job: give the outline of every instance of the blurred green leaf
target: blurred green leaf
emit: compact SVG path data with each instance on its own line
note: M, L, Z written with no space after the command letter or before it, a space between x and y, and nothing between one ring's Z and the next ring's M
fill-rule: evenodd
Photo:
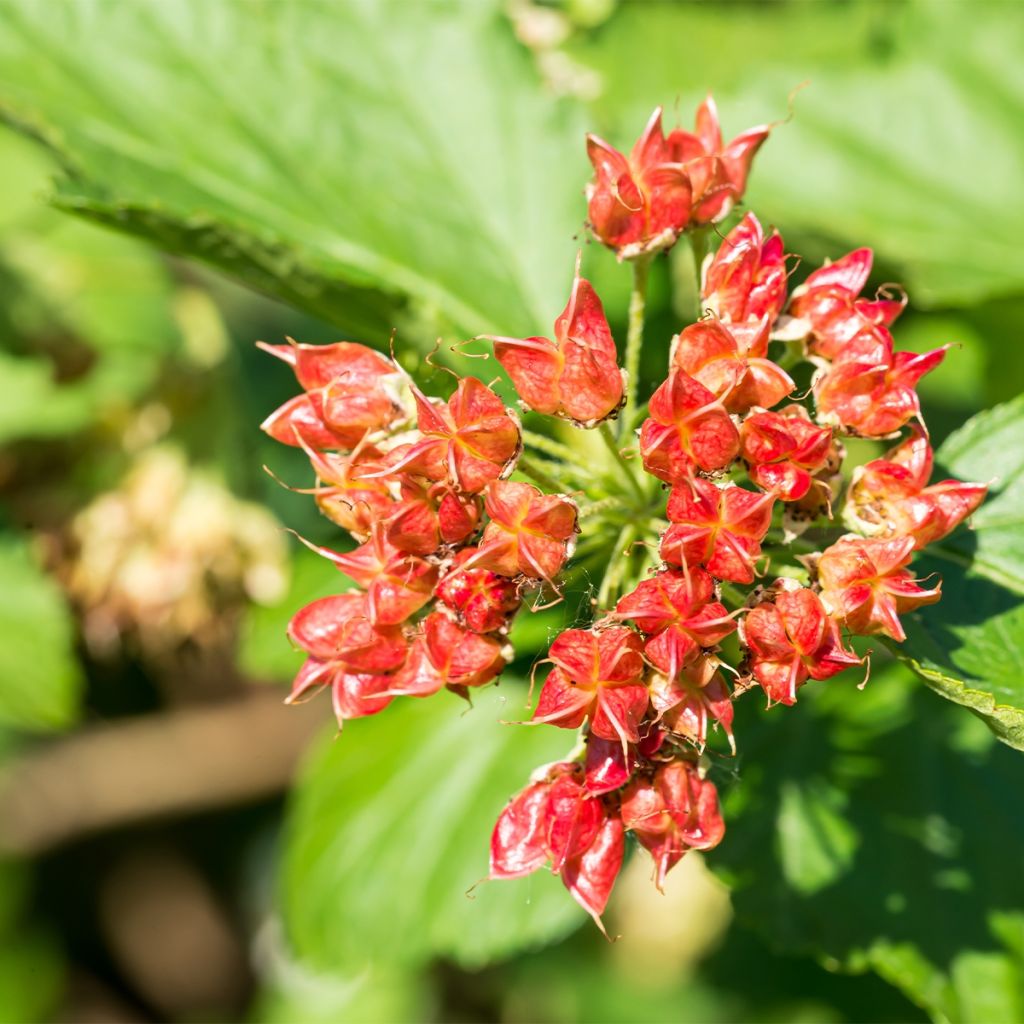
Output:
M51 936L34 928L28 928L0 943L0 1017L5 1020L27 1024L49 1020L59 1000L64 979L64 966L59 950Z
M261 289L382 342L394 321L390 296L401 295L440 312L467 332L529 333L548 323L565 302L574 245L584 214L580 191L588 173L577 112L541 93L531 61L494 3L416 5L393 3L205 5L176 0L158 4L56 2L42 8L30 0L4 4L0 12L0 115L50 146L64 167L55 201L69 210L221 267Z
M445 693L425 700L398 700L381 717L349 722L340 738L327 739L303 771L290 811L284 885L284 910L288 936L298 958L311 970L350 973L366 962L394 965L420 962L431 956L446 956L472 968L560 937L579 924L584 915L557 878L544 871L516 881L483 882L467 894L487 874L490 831L507 800L526 784L533 769L564 755L571 737L559 730L508 726L496 720L523 717L525 691L515 684L476 696L472 710Z
M74 652L71 618L58 586L37 565L24 542L7 535L0 539L0 575L5 583L0 593L0 722L20 728L48 731L68 727L77 716L83 680Z
M37 193L49 166L24 140L5 134L0 137L0 156L5 172L5 192L0 208L3 238L0 242L0 443L18 438L67 435L88 425L101 415L123 410L154 383L162 361L179 336L172 315L170 279L156 256L138 244L61 216L39 204Z
M814 953L835 970L875 971L940 1020L981 1022L1017 1020L1024 983L1024 826L1017 811L1017 794L1024 783L1024 761L993 739L980 723L929 697L906 670L892 666L874 676L864 692L841 680L805 687L796 708L764 711L740 701L737 731L743 753L736 781L726 800L727 839L710 859L733 876L736 913L753 924L781 951Z
M1024 139L1017 127L1024 98L1024 77L1019 72L1024 20L1002 3L942 4L817 4L749 4L739 18L735 6L621 4L608 24L570 46L571 55L603 76L604 88L592 107L620 147L633 143L652 107L664 103L688 127L697 102L710 88L719 101L727 137L753 124L785 119L788 95L802 82L808 85L794 99L792 120L779 126L756 160L746 201L763 220L777 224L791 244L801 234L846 245L871 245L885 262L897 267L916 304L967 303L1024 289L1024 265L1019 240L1024 230L1024 213L1013 200L1012 183L1024 177ZM801 237L799 250L807 258L814 256Z
M943 470L963 480L992 481L992 495L972 518L972 530L962 529L929 548L914 570L923 576L935 571L943 576L943 601L906 618L908 641L894 649L940 694L979 713L1002 741L1024 750L1024 680L1020 668L1020 653L1024 640L1024 448L1019 441L1024 434L1024 396L974 417L939 448L936 460Z

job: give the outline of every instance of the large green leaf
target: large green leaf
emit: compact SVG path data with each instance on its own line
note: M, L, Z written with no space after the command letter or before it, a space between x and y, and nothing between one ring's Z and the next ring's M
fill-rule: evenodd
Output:
M1024 510L1024 396L973 418L942 445L936 454L940 468L963 480L992 481L992 495L974 516L971 530L962 529L930 548L914 568L923 576L935 570L943 577L943 601L907 618L908 641L894 651L909 662L938 693L979 713L1004 742L1024 750L1024 676L1021 671L1021 650L1024 645Z
M77 715L82 681L80 669L74 654L71 618L58 587L36 564L25 544L8 535L0 539L0 578L4 579L0 593L0 723L33 730L52 730L68 726Z
M813 953L834 969L875 971L940 1020L982 1022L1020 1020L1024 990L1024 827L1018 810L1024 760L994 740L981 723L928 695L911 674L895 665L874 676L863 692L844 679L806 686L792 710L779 706L766 713L741 700L737 727L742 759L726 801L727 836L711 860L733 878L737 914L756 925L781 951Z
M1024 214L1009 190L1024 174L1024 141L1018 127L1024 89L1019 57L1024 39L1024 16L1006 4L767 4L746 6L740 18L732 5L623 4L607 24L571 45L572 56L601 73L604 87L593 109L618 144L631 143L654 105L665 104L687 124L699 99L710 88L716 93L727 131L786 118L787 96L801 83L808 85L794 100L792 120L779 126L756 160L747 200L763 219L777 224L791 243L798 235L804 257L819 256L807 248L812 236L839 241L821 251L837 256L836 245L869 245L908 282L915 303L972 302L984 297L1020 291L1024 285L1024 266L1019 241L1024 228Z
M580 122L571 108L543 95L530 60L495 4L307 3L206 4L177 0L154 4L14 1L0 8L0 116L46 142L66 167L55 199L61 206L227 269L255 286L382 342L394 321L392 295L406 296L468 331L530 332L548 323L564 302L577 232L584 220L580 191L587 174Z
M504 725L497 720L521 718L526 691L514 684L478 696L471 710L446 693L424 700L401 699L378 717L348 723L341 738L328 738L306 766L294 797L288 825L284 901L287 934L298 958L314 969L350 974L366 963L404 965L441 954L472 968L525 948L550 942L579 924L583 914L557 879L545 871L516 881L478 883L486 875L490 831L504 805L538 766L564 756L570 736L560 730Z

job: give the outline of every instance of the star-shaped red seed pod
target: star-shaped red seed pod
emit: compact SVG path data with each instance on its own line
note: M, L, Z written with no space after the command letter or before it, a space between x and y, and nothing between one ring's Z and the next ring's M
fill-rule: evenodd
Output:
M482 510L478 496L458 492L445 483L434 483L418 478L404 476L399 478L400 501L393 501L386 519L387 538L396 548L413 554L428 555L436 553L442 545L458 545L474 535L479 527Z
M380 478L367 478L366 474L374 474L380 470L382 454L377 448L362 442L349 454L317 450L308 446L300 436L299 440L317 477L317 486L309 489L293 489L300 493L312 494L320 511L328 518L361 541L368 539L373 524L385 516L394 504L387 481Z
M919 549L944 537L976 510L987 494L988 485L962 482L951 479L928 485L932 471L933 453L928 439L920 429L914 428L911 435L883 457L855 469L846 500L845 517L848 524L859 532L875 537L911 536Z
M725 145L716 106L710 93L697 110L694 133L677 129L671 132L666 141L669 158L683 166L689 176L692 192L691 222L698 226L717 222L723 219L743 196L750 167L758 150L770 133L770 126L757 126L742 133Z
M740 429L741 455L747 463L751 481L783 502L797 501L805 497L811 488L814 474L827 466L832 452L832 429L813 424L805 407L793 403L775 412L755 412L745 418Z
M707 850L719 844L724 835L725 827L720 813L717 791L711 781L701 778L696 766L687 761L676 760L658 767L652 778L634 780L623 794L621 815L624 825L652 855L656 868L656 885L662 890L668 872L689 849Z
M512 577L520 574L552 583L568 557L577 529L577 508L571 500L561 495L546 495L530 484L501 481L489 485L484 496L485 511L489 519L477 551L466 565L488 569L501 575Z
M849 536L837 541L821 554L817 567L822 600L829 613L837 618L852 632L860 635L883 634L898 642L904 642L906 635L898 616L939 600L941 593L941 580L933 589L924 589L905 567L911 559L915 545L913 537L873 540Z
M677 483L687 479L694 473L694 467L711 472L723 469L731 463L739 452L739 436L736 427L722 403L703 385L682 371L673 370L667 379L653 394L648 405L649 416L641 427L639 443L644 467L648 472L668 483Z
M461 623L474 632L489 633L504 629L521 604L519 588L514 580L483 568L464 568L476 553L476 548L464 548L458 553L452 566L439 582L436 589L436 597L455 613Z
M585 720L590 719L590 732L600 738L620 741L625 756L628 744L640 741L639 725L648 707L648 690L643 678L645 668L641 652L643 645L640 635L625 627L612 627L599 630L565 629L552 644L547 658L554 666L543 687L532 720L536 723L550 723L565 728L578 728Z
M595 172L594 180L587 187L589 223L597 238L616 252L620 260L636 257L671 246L688 224L692 197L689 179L684 169L673 158L666 144L661 125L661 107L654 112L628 158L598 136L591 134L587 136L587 153Z
M868 279L873 259L871 248L860 248L813 272L801 286L794 290L788 311L792 320L785 328L786 337L807 337L809 350L814 354L827 359L834 359L852 338L863 330L878 326L889 327L906 306L906 296L901 294L898 298L883 297L872 301L858 297Z
M580 277L578 259L569 303L554 324L554 341L544 337L518 338L484 336L493 342L495 356L509 375L521 400L537 413L567 418L584 427L594 427L618 410L624 398L623 373L619 367L616 347L600 300L589 282Z
M761 553L761 542L771 524L775 496L751 491L734 484L719 487L711 481L698 478L673 488L668 501L667 514L671 524L663 535L660 548L662 556L669 564L686 567L703 565L711 575L719 579L742 583L753 583L756 563Z
M722 604L714 599L714 584L709 574L699 567L686 570L663 570L640 582L633 591L619 599L611 618L633 621L649 638L645 645L645 654L649 662L673 678L705 648L714 646L736 629L735 622Z
M750 670L772 703L795 704L797 689L809 679L824 680L851 666L862 663L854 651L844 648L837 623L828 614L819 597L807 587L782 589L752 609L741 626L741 635L748 648Z
M373 525L370 539L352 551L340 552L305 542L310 548L329 560L340 570L365 589L367 611L374 624L383 626L400 624L425 605L432 597L438 577L438 567L423 558L398 549L387 538L385 525L379 522Z
M919 379L942 363L948 346L920 354L894 351L892 336L885 327L874 327L857 335L844 346L829 369L816 381L814 389L819 421L836 425L859 436L879 438L892 435L914 418L920 418L920 403L915 389Z
M389 467L391 473L405 471L419 474L435 481L447 480L456 490L471 494L481 493L490 483L510 473L520 452L520 431L517 419L492 390L476 378L466 377L459 380L456 390L446 404L435 404L416 388L411 388L416 404L420 439L393 452Z
M390 360L363 345L347 342L328 345L259 345L263 350L288 363L306 393L291 400L274 412L261 426L275 440L295 447L303 443L313 448L325 450L352 449L367 435L386 429L406 415L398 396L401 383L401 374Z
M786 302L787 280L784 246L781 236L775 231L766 239L760 223L753 213L748 213L725 238L717 251L704 268L702 284L702 302L704 307L725 324L767 321L773 325Z
M674 339L672 366L703 384L724 406L729 412L744 413L754 406L770 408L794 391L795 383L784 370L767 357L770 322L766 317L758 321L727 326L718 320L702 320L686 328Z
M414 637L405 664L394 673L387 691L389 696L427 697L445 687L465 698L469 689L482 686L494 680L505 668L509 653L495 635L476 633L461 626L442 611L434 611L421 622L419 634Z
M733 708L731 695L718 668L718 662L711 657L699 656L693 662L674 674L655 674L650 683L651 704L662 726L674 735L687 739L700 751L705 747L710 723L715 723L723 728L731 747L735 750L732 732Z

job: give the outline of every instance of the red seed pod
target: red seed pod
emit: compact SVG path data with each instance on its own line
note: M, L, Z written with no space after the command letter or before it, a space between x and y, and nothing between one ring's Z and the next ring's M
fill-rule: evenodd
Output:
M520 574L552 583L570 553L571 544L577 531L577 509L574 501L559 495L545 495L530 484L500 481L490 485L484 496L485 511L490 520L484 531L478 550L466 565L488 569L501 575L512 577Z
M514 580L482 568L464 568L476 554L476 548L467 548L459 552L452 567L439 582L436 589L436 597L455 613L461 623L474 632L488 633L503 629L520 606L519 589Z
M593 427L617 411L624 399L623 374L618 365L616 347L599 298L588 281L580 277L578 260L569 303L554 325L555 341L540 336L523 339L487 336L494 344L495 356L510 376L521 400L535 412L567 418L584 427Z
M741 638L749 650L749 662L752 673L767 695L770 703L795 704L797 690L807 679L824 680L851 666L861 664L863 660L843 646L837 623L829 617L819 597L808 588L800 587L790 590L779 590L774 596L753 608L741 627Z
M387 540L402 551L414 554L427 555L437 552L441 546L458 544L468 539L478 529L481 516L481 505L478 497L453 490L446 484L403 475L400 479L400 500L393 503L386 521Z
M580 856L589 848L596 838L603 822L604 813L601 801L592 797L583 787L581 773L578 765L574 765L573 774L560 774L552 782L549 792L549 803L547 831L547 846L552 872L560 872L568 862Z
M645 645L645 653L648 660L662 671L673 677L686 665L693 661L703 648L712 647L736 629L735 623L721 603L714 600L714 584L708 573L698 567L687 570L664 570L640 582L634 590L620 599L613 614L614 618L631 620L650 638Z
M607 739L592 734L587 737L587 751L585 761L585 788L594 796L614 791L624 785L630 778L633 760L628 750L624 751L620 742Z
M497 821L491 837L489 878L494 879L511 879L527 875L544 866L548 859L547 832L550 782L545 779L530 784L517 794L503 810ZM560 766L571 771L571 766Z
M732 731L733 709L731 696L718 668L716 659L700 656L695 661L673 674L663 669L664 674L655 675L650 684L651 704L665 730L691 741L700 751L705 747L709 724L716 723L722 727L734 750Z
M689 478L696 467L711 472L723 469L731 463L739 451L738 431L723 405L706 387L682 371L673 370L666 381L654 392L649 403L649 418L643 422L640 434L640 447L644 468L653 475L669 483L678 483Z
M720 488L711 481L695 479L673 488L668 501L667 515L672 524L663 535L660 550L663 558L671 564L683 567L702 565L716 578L742 583L752 583L755 577L755 566L761 552L760 543L771 524L774 497L745 489L733 484Z
M947 535L979 506L987 494L988 485L947 480L928 486L933 460L931 445L922 431L914 427L912 435L881 458L855 469L846 500L845 519L851 527L869 536L882 538L911 536L919 549Z
M784 248L781 237L775 230L766 240L759 220L749 212L738 225L726 236L715 255L705 264L702 286L702 304L726 325L766 320L772 325L777 319L786 301L787 279Z
M741 454L747 463L751 481L783 502L793 502L805 497L811 488L814 474L828 465L832 450L832 428L815 425L803 406L792 404L774 412L756 412L745 418L740 428Z
M495 679L507 665L506 651L501 641L493 636L476 633L460 626L442 612L433 612L422 622L425 648L430 663L440 676L444 685L456 688L479 687Z
M391 702L392 696L386 692L390 688L391 679L388 675L370 674L339 674L334 677L332 684L332 707L340 728L346 720L374 715L385 709Z
M892 336L883 326L859 334L846 344L834 363L815 383L814 391L820 422L836 425L849 432L866 437L885 437L899 430L912 419L920 417L920 404L915 388L918 380L940 364L949 346L919 355L908 352L894 352Z
M872 249L860 248L814 272L794 291L789 309L793 322L786 327L787 336L808 338L810 352L826 359L835 359L850 340L859 333L877 326L889 327L906 306L906 296L869 300L858 297L869 276L873 259Z
M604 739L620 741L625 756L629 744L640 741L639 725L648 708L648 690L643 678L642 640L639 635L623 626L598 630L565 630L552 643L548 658L554 666L541 692L533 717L535 723L547 722L565 728L577 728L589 717L591 734Z
M352 551L340 553L324 547L309 545L366 590L366 605L371 621L377 625L399 625L421 608L431 599L438 577L438 568L424 559L396 548L387 538L385 524L378 523L373 526L370 539Z
M898 615L938 601L941 594L941 582L931 589L923 589L905 567L911 559L915 544L913 537L873 540L849 536L837 541L822 553L817 567L822 601L828 611L854 633L862 635L881 633L901 643L907 638Z
M407 644L399 628L374 626L368 615L365 595L353 593L321 599L300 610L289 624L289 635L293 642L310 654L294 681L287 703L303 703L326 687L331 686L334 710L340 725L345 720L374 714L386 707L392 697L386 693L393 678L387 674L401 665L406 656Z
M314 449L353 449L367 435L387 429L406 416L399 397L402 376L390 360L363 345L345 341L331 345L299 345L275 346L260 344L261 348L291 365L306 394L291 400L270 416L261 427L271 436L286 444L299 446L302 442Z
M598 832L587 849L576 857L568 860L562 868L561 875L563 883L577 902L588 912L603 931L600 916L604 911L622 864L624 853L624 825L618 813L602 807L603 817Z
M597 238L617 253L619 259L628 259L671 246L687 226L692 197L689 179L684 169L673 159L663 136L660 106L654 112L628 158L602 139L592 134L587 136L587 154L594 168L595 178L587 188L589 222Z
M289 623L288 634L293 643L321 662L335 664L352 673L387 673L399 668L405 660L408 645L399 627L375 624L370 613L366 593L353 592L319 599L299 610Z
M756 153L770 133L770 126L759 126L745 131L728 143L724 143L714 99L709 94L697 111L695 133L676 130L670 133L666 141L669 157L684 167L690 179L692 194L691 221L694 225L704 225L721 221L743 196L750 167Z
M406 662L394 675L387 692L391 696L426 697L445 687L465 696L467 689L484 685L497 677L507 664L507 653L501 642L491 635L483 635L464 629L442 612L433 612L423 620L419 634L413 639Z
M382 453L372 445L360 444L349 455L316 450L303 443L303 447L317 476L317 487L297 492L312 494L321 513L363 542L369 537L373 524L384 517L394 505L387 481L381 478L366 479L366 474L374 474L382 468Z
M703 384L731 412L742 413L754 406L770 408L794 391L795 383L777 364L767 358L770 322L766 317L759 321L728 326L717 320L702 320L688 327L674 339L672 366Z
M412 388L418 414L418 427L421 439L392 452L390 472L406 471L416 473L435 481L447 480L457 490L471 494L482 492L487 485L511 472L520 450L520 434L518 421L491 389L474 377L461 378L455 392L446 404L434 404L416 388Z
M635 779L623 794L621 815L625 826L652 855L656 868L656 885L662 890L667 872L691 849L709 850L721 841L725 830L718 803L717 791L711 782L701 778L696 766L686 761L677 760L659 766L652 779Z

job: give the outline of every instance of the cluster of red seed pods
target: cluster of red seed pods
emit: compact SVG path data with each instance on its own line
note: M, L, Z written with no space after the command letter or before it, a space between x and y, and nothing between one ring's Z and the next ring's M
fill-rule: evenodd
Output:
M508 660L507 630L527 588L553 587L573 551L580 509L572 498L508 478L514 471L579 498L587 538L606 568L591 622L555 636L532 722L579 731L576 749L565 760L542 767L500 815L491 842L491 878L513 878L549 865L583 907L599 921L622 862L628 833L653 855L657 884L687 850L712 848L725 833L716 791L701 756L715 726L732 747L733 699L759 685L771 704L793 704L807 679L824 680L861 661L846 637L877 634L905 639L899 616L940 598L940 584L925 589L907 568L914 551L948 534L982 502L987 487L950 481L929 484L933 458L914 386L947 350L918 355L896 351L889 328L904 308L903 295L862 298L873 254L862 248L813 272L790 296L783 240L747 213L702 265L700 317L673 337L666 377L638 416L637 381L624 373L600 300L577 268L568 304L549 337L488 339L527 410L601 432L612 457L597 501L570 462L523 460L520 420L481 380L463 377L447 402L424 396L390 360L356 344L266 347L294 368L303 391L263 424L276 439L306 450L319 482L312 490L322 511L361 542L353 552L319 549L361 589L315 602L293 617L289 635L308 654L290 700L330 686L339 721L381 711L396 695L424 697L446 687L461 693L495 679ZM587 192L594 235L640 270L687 231L706 232L741 199L751 161L769 128L754 128L724 146L711 99L698 110L697 131L663 133L657 110L628 158L593 136L587 142L596 177ZM847 536L830 527L842 492L843 437L896 438L910 430L890 453L855 470L843 500ZM810 390L800 398L789 371L803 361L814 367ZM636 365L643 310L631 319L626 365ZM730 667L720 645L732 636L741 654ZM561 446L525 433L549 457ZM731 691L722 669L738 677Z

